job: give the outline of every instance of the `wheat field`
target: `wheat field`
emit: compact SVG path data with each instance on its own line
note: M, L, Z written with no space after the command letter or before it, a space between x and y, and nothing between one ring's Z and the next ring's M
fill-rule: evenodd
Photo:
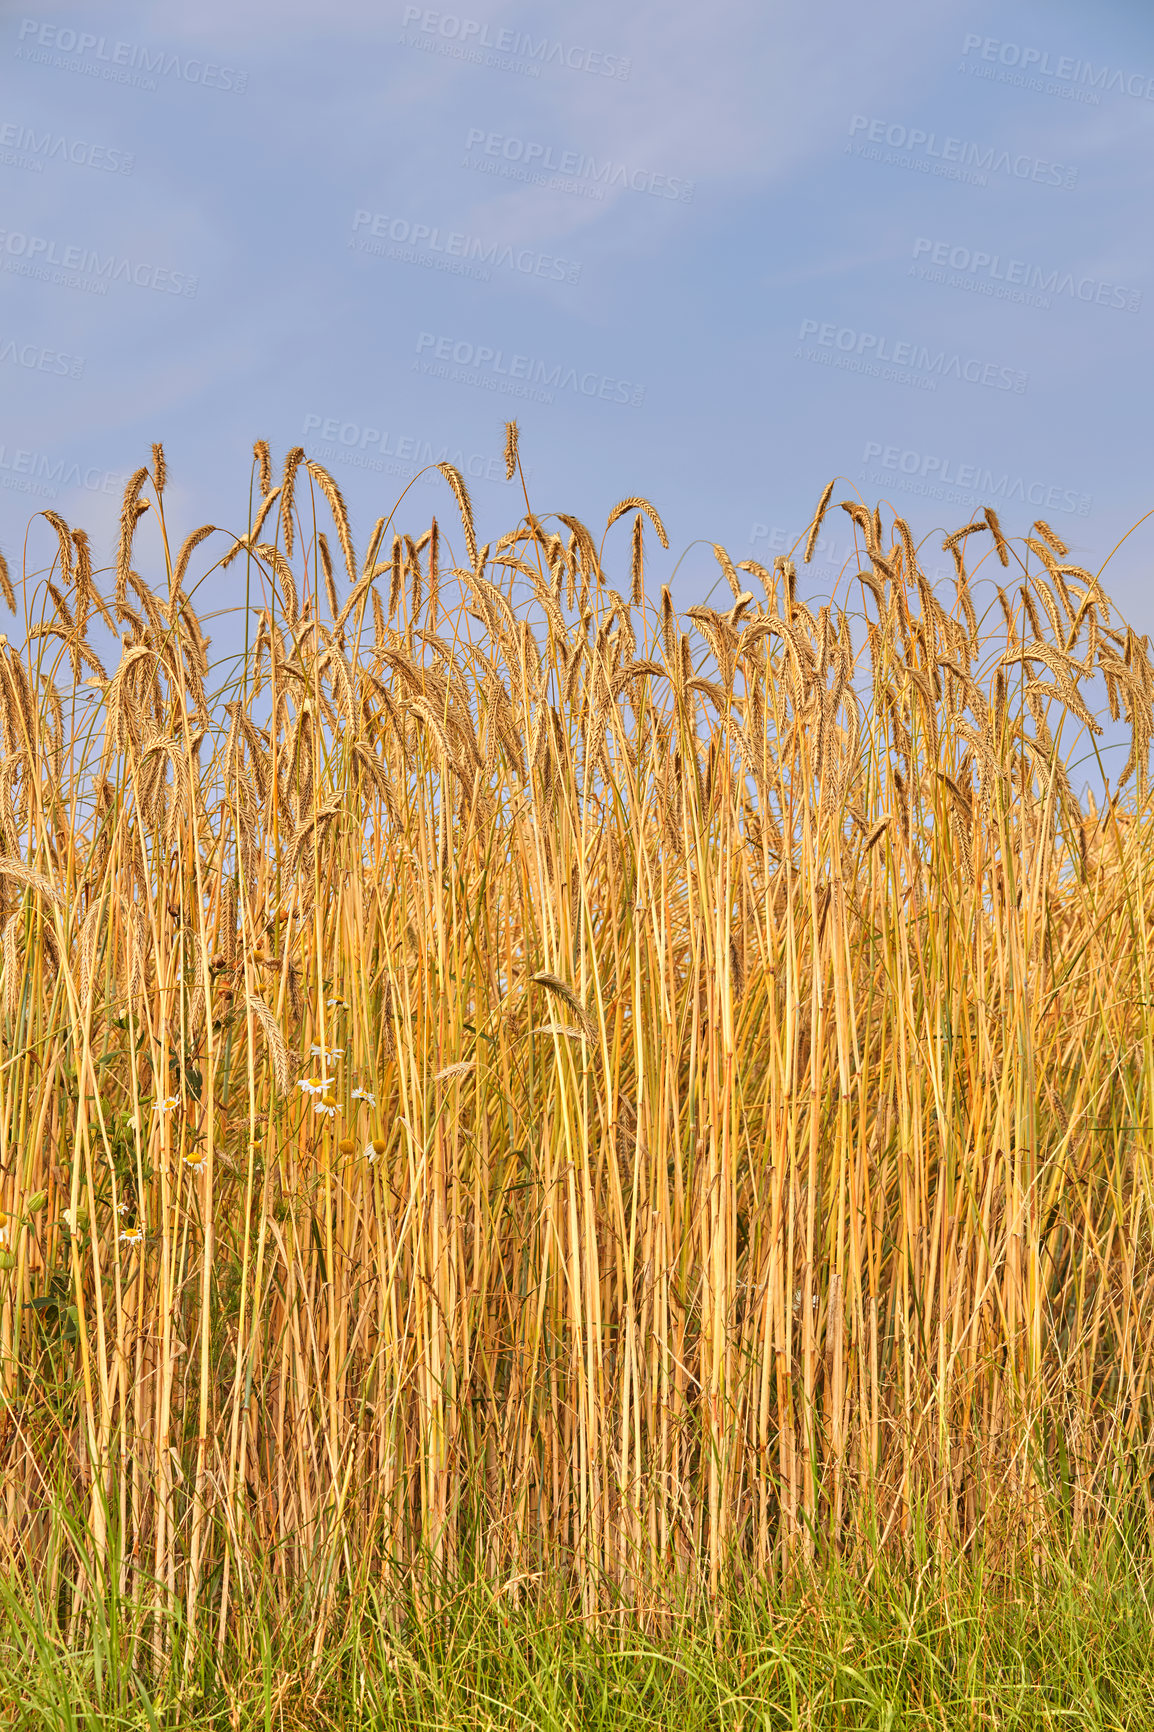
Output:
M88 536L48 510L29 525L23 579L1 578L16 623L0 654L0 935L2 939L0 1568L14 1596L65 1635L88 1629L114 1592L135 1609L132 1641L159 1655L191 1634L244 1648L255 1612L307 1601L315 1652L358 1597L404 1591L434 1609L462 1580L483 1578L515 1605L550 1591L592 1621L624 1609L648 1630L743 1579L785 1583L826 1560L856 1574L971 1556L1008 1571L1079 1542L1144 1557L1154 1531L1150 1447L1154 1302L1148 757L1154 689L1149 651L1046 522L1009 542L993 510L946 538L956 580L932 585L904 520L846 499L861 558L830 606L806 607L794 562L715 561L733 601L677 613L657 571L668 537L648 500L623 498L598 537L573 516L525 517L497 542L479 548L465 481L446 463L444 520L404 533L405 499L357 551L337 482L296 447L278 480L259 442L246 533L169 529L162 448L126 488L115 568L95 573ZM1068 764L1100 735L1093 684L1132 747L1113 795L1076 797ZM205 579L243 605L244 653L214 665L196 600ZM833 504L831 483L795 553L804 563ZM993 575L995 606L979 618L971 585Z

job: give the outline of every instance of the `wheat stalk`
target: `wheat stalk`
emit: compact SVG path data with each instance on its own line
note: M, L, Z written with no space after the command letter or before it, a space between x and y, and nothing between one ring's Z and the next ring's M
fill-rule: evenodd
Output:
M377 524L357 567L343 504L308 467L335 523L351 587L340 609L326 532L299 535L297 448L278 487L259 441L255 522L230 550L259 560L279 600L258 610L247 668L216 673L193 601L210 528L187 535L172 566L132 541L146 470L127 491L116 560L123 641L104 671L88 538L47 513L58 551L26 638L0 657L0 932L6 1045L0 1080L6 1183L44 1191L43 1222L0 1275L5 1411L0 1548L12 1581L51 1579L83 1629L116 1562L147 1615L250 1642L253 1593L285 1615L304 1584L366 1574L447 1604L466 1570L563 1582L591 1616L630 1604L669 1616L686 1593L718 1594L727 1564L783 1580L828 1544L863 1573L905 1555L921 1522L943 1560L965 1556L978 1530L997 1556L1062 1536L1045 1498L1075 1450L1078 1521L1105 1536L1147 1468L1134 1418L1150 1400L1145 1154L1132 1111L1151 1086L1138 936L1149 920L1151 660L1048 525L1031 525L1032 570L979 627L965 550L1013 551L994 513L948 537L956 598L939 600L905 520L845 501L863 545L861 646L848 606L805 597L792 558L766 570L713 548L733 606L676 608L661 517L637 495L618 502L605 529L632 512L631 541L611 561L578 517L525 518L484 548L456 484L469 562L443 572L439 532ZM1130 747L1128 800L1078 801L1066 766L1100 730L1088 684L1098 677ZM42 1381L43 1299L67 1289L77 1331L58 1385ZM313 1641L335 1627L335 1601L320 1595ZM805 540L810 554L833 495L827 488ZM57 1544L46 1483L72 1538ZM537 1023L538 988L562 1019Z

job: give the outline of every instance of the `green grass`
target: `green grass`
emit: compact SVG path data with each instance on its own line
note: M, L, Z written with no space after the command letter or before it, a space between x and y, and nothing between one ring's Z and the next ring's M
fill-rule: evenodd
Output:
M1050 1569L1045 1579L998 1582L974 1568L938 1580L928 1566L855 1583L834 1567L786 1596L745 1589L723 1599L715 1611L698 1605L666 1619L666 1632L643 1631L632 1614L590 1630L571 1606L540 1601L524 1606L478 1582L454 1593L435 1617L420 1621L413 1607L364 1600L341 1608L323 1652L314 1657L310 1609L249 1623L247 1652L201 1640L194 1652L180 1652L160 1684L151 1679L147 1646L123 1641L135 1622L131 1607L120 1605L81 1644L55 1639L5 1592L7 1618L0 1642L0 1690L10 1723L69 1732L138 1728L326 1729L397 1728L442 1732L524 1728L547 1732L710 1732L717 1727L761 1732L912 1732L916 1729L1144 1728L1154 1724L1154 1621L1139 1579L1130 1568L1107 1578L1090 1561Z

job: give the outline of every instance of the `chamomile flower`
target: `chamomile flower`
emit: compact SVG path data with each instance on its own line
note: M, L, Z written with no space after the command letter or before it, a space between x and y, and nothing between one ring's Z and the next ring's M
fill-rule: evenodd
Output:
M324 1095L331 1086L332 1079L314 1077L300 1080L298 1085L304 1092L316 1096Z
M375 1096L370 1092L361 1088L352 1089L351 1098L355 1100L365 1100L370 1106L375 1107Z
M334 1117L340 1110L337 1103L327 1096L323 1096L315 1104L314 1111L319 1115Z
M204 1170L206 1165L206 1155L192 1152L184 1154L183 1161L186 1171L199 1176Z
M374 1164L380 1155L384 1153L387 1144L380 1138L367 1143L363 1151L363 1158L370 1164Z
M347 1010L349 1007L347 1001L339 997L330 997L326 1002L326 1008L342 1010Z
M127 1228L120 1233L119 1238L120 1242L133 1246L142 1244L144 1239L144 1228L138 1224Z
M127 1199L122 1199L117 1206L117 1212L122 1216L128 1213L131 1205Z
M325 1047L313 1045L310 1050L311 1056L320 1057L325 1060L330 1059L340 1059L343 1055L344 1049L339 1047L329 1047L326 1051Z
M157 1103L157 1111L161 1113L166 1113L180 1106L180 1096L166 1097Z

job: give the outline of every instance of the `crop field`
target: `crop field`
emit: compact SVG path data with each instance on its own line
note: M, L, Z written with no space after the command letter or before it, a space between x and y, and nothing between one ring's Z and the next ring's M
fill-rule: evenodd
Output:
M480 547L465 482L447 463L441 518L404 529L408 498L357 548L335 480L296 447L279 472L257 442L244 534L170 523L162 448L126 488L115 566L96 572L87 534L44 510L0 578L15 620L0 655L0 1723L55 1726L990 1727L1153 1724L1154 1062L1149 651L1048 523L1003 525L991 510L944 540L954 578L930 582L906 521L827 490L791 557L766 568L713 549L723 600L677 613L659 509L625 497L599 526L533 511ZM806 606L797 576L831 512L848 514L860 553L829 606ZM1108 725L1125 734L1130 759L1098 800L1071 781ZM236 654L214 660L197 591L235 599Z

